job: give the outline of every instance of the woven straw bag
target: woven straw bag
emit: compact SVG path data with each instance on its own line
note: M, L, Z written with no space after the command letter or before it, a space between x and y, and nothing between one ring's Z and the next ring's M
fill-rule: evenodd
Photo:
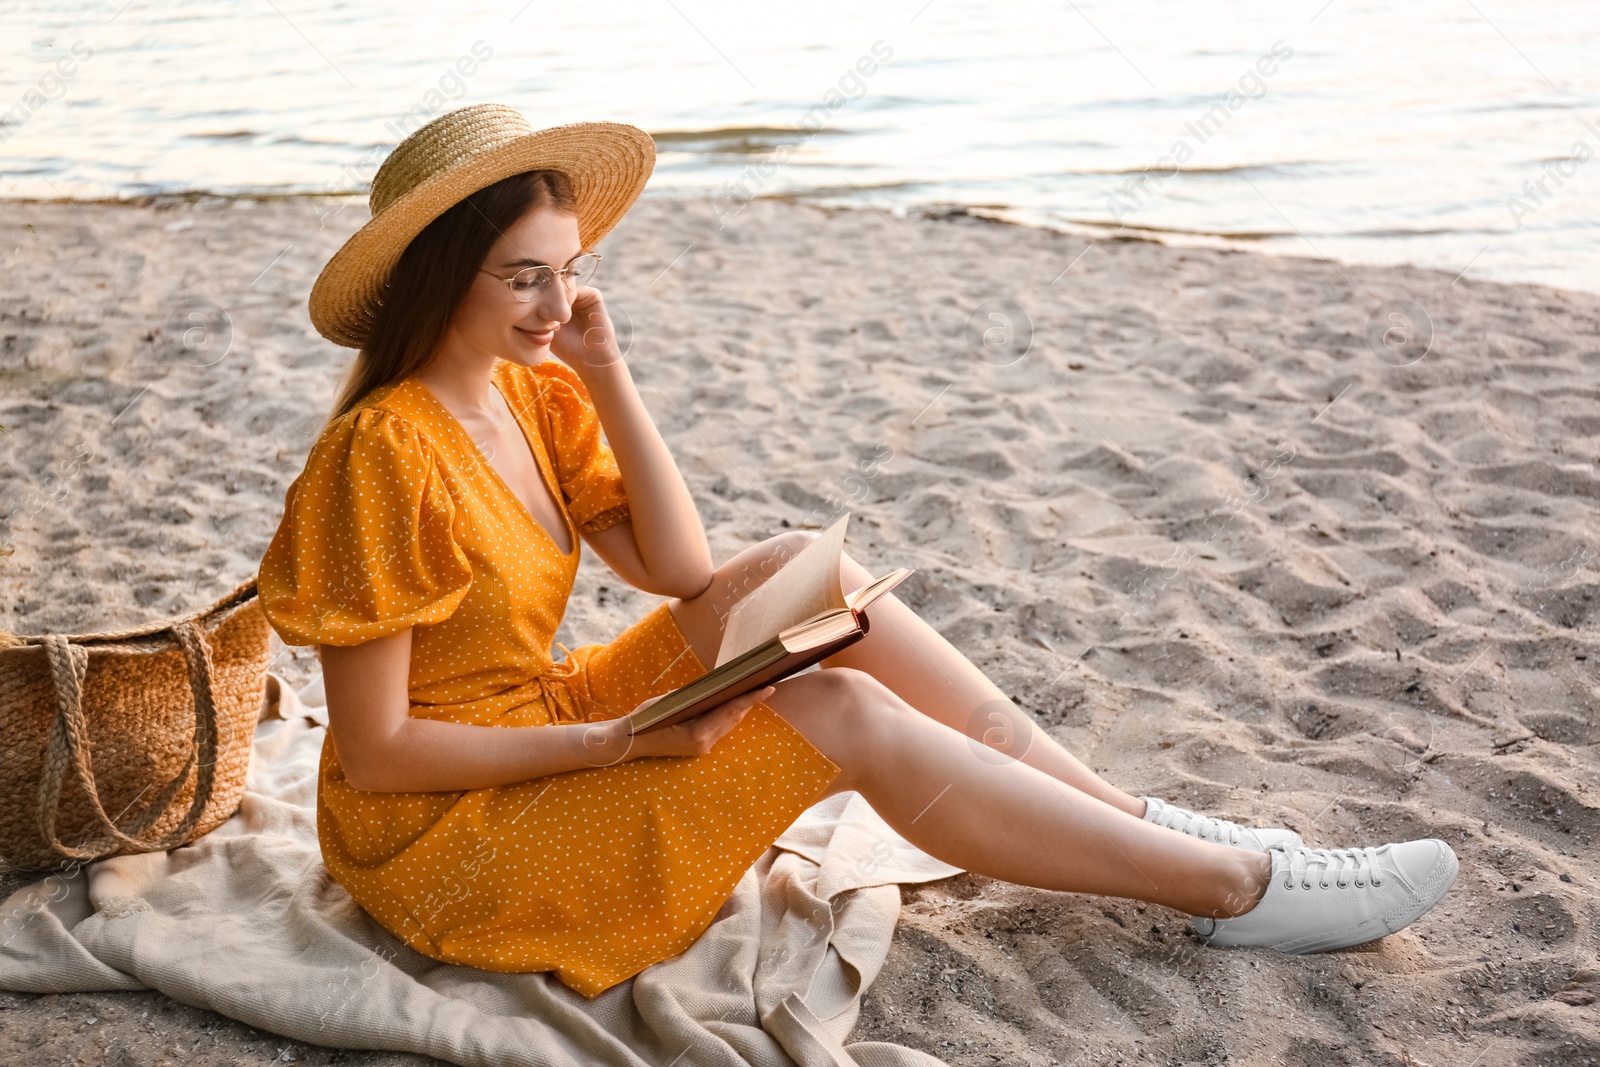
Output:
M264 697L270 632L251 579L206 609L139 627L95 634L22 636L0 633L0 811L0 863L25 870L39 870L121 854L167 850L205 835L230 817L242 799L252 739Z

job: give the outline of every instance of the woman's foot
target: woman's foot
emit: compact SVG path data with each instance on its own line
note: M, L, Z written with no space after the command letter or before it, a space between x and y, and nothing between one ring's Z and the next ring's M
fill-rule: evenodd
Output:
M1449 845L1439 839L1426 839L1375 847L1351 849L1313 849L1301 847L1271 850L1272 877L1261 900L1251 910L1232 918L1195 917L1191 925L1204 942L1216 946L1262 946L1293 954L1335 950L1362 944L1401 930L1432 908L1454 884L1459 860Z
M1148 806L1143 818L1147 821L1211 842L1264 851L1282 848L1296 848L1304 845L1299 833L1283 828L1248 828L1228 820L1200 815L1189 810L1152 797L1140 797Z

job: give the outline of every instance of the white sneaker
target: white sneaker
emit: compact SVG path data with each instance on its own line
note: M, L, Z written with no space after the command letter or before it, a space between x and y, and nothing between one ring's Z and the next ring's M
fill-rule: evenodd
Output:
M1439 839L1425 839L1374 847L1347 849L1296 848L1270 851L1273 867L1272 878L1261 901L1249 913L1226 919L1195 917L1191 925L1204 942L1216 946L1264 946L1292 954L1326 951L1362 944L1396 932L1413 922L1437 903L1455 881L1459 861L1450 846Z
M1141 797L1148 805L1143 819L1206 841L1263 851L1279 848L1294 848L1303 846L1303 840L1297 832L1283 828L1248 828L1228 820L1200 815L1194 812L1153 797Z

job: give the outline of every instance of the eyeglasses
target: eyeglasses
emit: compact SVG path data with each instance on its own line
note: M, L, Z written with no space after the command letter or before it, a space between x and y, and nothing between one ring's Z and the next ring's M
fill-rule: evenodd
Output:
M574 258L566 267L558 269L543 265L527 267L508 277L480 268L481 272L504 282L515 299L524 302L530 301L550 288L556 276L561 276L568 289L575 290L589 281L595 276L602 257L598 253L586 252Z

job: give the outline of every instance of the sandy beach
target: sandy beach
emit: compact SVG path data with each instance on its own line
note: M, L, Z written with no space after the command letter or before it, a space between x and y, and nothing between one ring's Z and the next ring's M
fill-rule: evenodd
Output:
M605 241L599 285L628 322L632 374L695 495L717 560L787 527L819 528L850 510L848 551L876 573L905 564L919 569L897 592L1060 740L1118 786L1249 823L1291 826L1317 847L1439 836L1462 858L1455 889L1410 929L1356 951L1300 957L1202 947L1179 914L1153 905L1036 891L968 875L908 892L890 963L870 991L856 1038L909 1044L955 1065L1151 1063L1525 1065L1600 1062L1600 786L1600 520L1600 296L1442 273L1067 235L955 213L905 215L758 199L733 212L706 201L644 200ZM265 200L178 197L135 204L0 202L0 544L0 627L28 633L130 624L207 603L254 572L351 355L315 335L304 302L317 270L368 214L354 197ZM0 1063L422 1065L426 1058L331 1050L288 1041L154 994L0 995ZM605 641L657 604L587 553L558 641ZM308 650L278 647L273 670L298 683L315 669Z

